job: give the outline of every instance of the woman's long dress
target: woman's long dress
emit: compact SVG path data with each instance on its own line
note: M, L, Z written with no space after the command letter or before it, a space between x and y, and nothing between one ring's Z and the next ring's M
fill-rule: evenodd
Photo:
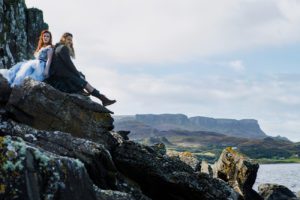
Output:
M47 46L40 49L35 55L36 59L26 61L17 63L12 67L9 69L1 69L0 72L8 81L11 86L19 85L22 84L25 78L29 77L35 80L40 81L42 81L46 78L43 76L43 72L46 66L46 64L48 57L48 51L53 49L52 48L51 46Z

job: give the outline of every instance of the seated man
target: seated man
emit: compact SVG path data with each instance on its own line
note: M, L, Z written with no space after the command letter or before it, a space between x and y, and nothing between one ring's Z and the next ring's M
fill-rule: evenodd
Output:
M99 93L99 91L90 85L85 79L82 73L77 70L70 57L75 57L73 45L73 40L72 42L73 37L71 33L64 33L61 39L59 44L58 42L55 46L51 64L50 67L49 78L46 79L45 82L51 85L55 88L63 92L72 93L81 93L85 89L93 96L94 96L101 100L103 106L107 106L115 103L117 101L108 99L105 95ZM47 76L49 74L44 74Z

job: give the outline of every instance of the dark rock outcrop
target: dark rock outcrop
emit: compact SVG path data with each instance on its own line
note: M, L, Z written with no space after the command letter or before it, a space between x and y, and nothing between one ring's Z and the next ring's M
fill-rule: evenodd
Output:
M142 193L138 186L128 182L126 178L118 172L113 162L109 151L103 145L85 139L73 137L70 134L58 131L45 131L37 130L26 125L17 123L10 120L1 120L0 125L0 135L5 136L11 136L20 138L31 145L37 147L41 148L56 155L67 157L78 160L83 163L91 180L92 180L97 190L97 196L101 195L105 197L104 199L109 195L118 195L118 192L125 194L126 193L132 193L132 196L137 199L148 199Z
M259 193L264 199L265 200L298 200L298 199L295 194L286 187L281 185L275 184L262 184L258 186Z
M113 120L109 113L110 111L101 105L79 95L72 95L61 92L46 84L38 82L28 78L24 82L21 86L15 87L12 90L10 97L6 106L7 111L11 114L14 119L38 129L47 130L57 130L70 133L74 136L88 138L94 141L99 142L107 147L113 146L116 142L115 140L108 131L113 130Z
M84 167L83 163L78 160L65 157L58 156L50 153L26 143L17 137L6 136L4 137L0 137L0 153L1 157L0 162L0 185L1 183L0 199L27 199L31 200L46 199L52 199L63 200L67 199L80 200L84 199L89 200L96 200L96 194L94 190L93 185Z
M172 158L177 158L188 165L195 171L199 171L200 165L201 165L199 160L190 152L181 152L173 151L169 150L171 151L167 151L167 155Z
M0 105L1 107L6 104L9 98L11 91L11 89L7 80L0 74Z
M150 147L135 143L131 141L125 141L115 148L113 152L113 159L119 171L126 175L140 185L143 192L152 199L172 199L176 200L208 199L214 200L217 199L237 199L238 195L226 184L222 181L208 177L204 174L196 174L192 168L183 162L169 158L156 151Z
M0 0L0 49L3 53L3 56L0 57L0 68L10 68L14 64L25 59L32 58L35 49L37 45L39 35L42 29L48 29L48 25L43 21L43 16L42 11L35 8L33 9L27 9L26 5L24 0Z

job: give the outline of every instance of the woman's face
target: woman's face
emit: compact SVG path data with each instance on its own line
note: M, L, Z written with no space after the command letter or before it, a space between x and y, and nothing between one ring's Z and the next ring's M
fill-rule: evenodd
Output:
M51 37L49 33L44 33L43 36L43 42L44 44L48 44L50 41Z
M72 36L67 36L65 42L67 43L65 44L70 46L74 43L73 42L72 38L73 40Z

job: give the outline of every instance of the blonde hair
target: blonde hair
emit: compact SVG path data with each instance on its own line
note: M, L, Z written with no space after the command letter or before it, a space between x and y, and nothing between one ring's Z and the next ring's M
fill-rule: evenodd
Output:
M60 44L61 43L67 46L69 50L70 56L73 58L75 58L75 51L73 45L74 44L68 45L66 45L66 38L70 36L70 37L74 37L73 36L71 33L67 32L63 34L60 40Z

